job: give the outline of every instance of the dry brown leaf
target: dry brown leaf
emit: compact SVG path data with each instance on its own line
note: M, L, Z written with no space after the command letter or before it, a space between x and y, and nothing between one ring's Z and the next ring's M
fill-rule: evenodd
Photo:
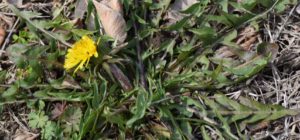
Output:
M219 49L217 50L215 54L215 58L221 59L222 58L230 59L233 61L235 56L236 57L239 56L241 60L248 61L252 59L256 56L255 47L258 44L262 42L259 34L255 29L254 27L250 26L247 27L241 31L240 30L238 37L234 40L236 40L235 42L240 48L240 50L238 51L233 50L229 47L227 46L223 46ZM239 51L245 52L244 53L243 55L238 54L240 53Z
M32 133L22 130L17 130L17 131L13 139L14 140L33 140L37 139L39 135L37 134Z
M107 5L102 2L98 2L95 0L93 0L93 2L96 8L97 13L103 26L105 33L120 42L124 42L127 36L126 29L126 22L121 13L113 9Z
M6 2L15 6L19 8L23 6L23 0L6 0Z
M66 76L61 85L62 88L73 89L82 89L80 85L73 79L75 78L72 78L72 77L68 75L69 76Z
M264 121L256 124L252 124L247 126L250 131L250 133L254 133L262 130L267 128L270 124L270 122L268 121Z
M62 115L65 111L66 109L66 102L62 102L64 103L56 103L54 106L54 108L51 112L51 119L55 119Z
M5 32L4 28L0 26L0 46L2 46L2 44L5 39L6 32Z
M6 28L5 27L9 29L12 28L12 27L14 23L14 18L12 17L5 16L5 15L0 13L0 26L2 26L2 28ZM8 24L8 28L7 26Z
M113 75L117 80L121 86L125 91L129 91L133 89L133 87L128 77L124 74L122 70L118 68L118 66L114 64L110 64L110 66L109 64L111 72Z
M83 19L84 14L87 10L88 0L78 0L76 3L74 14L74 18L77 19Z
M171 133L169 129L166 127L160 124L156 123L152 123L151 128L153 131L165 137L170 138L171 137Z
M123 7L119 0L103 0L105 1L101 1L112 9L118 12L123 15Z
M237 38L236 44L237 42L238 46L239 44L241 48L246 51L251 51L249 50L253 49L253 46L260 41L261 42L260 36L257 31L256 31L254 27L250 26L247 27L243 30L242 30Z
M299 14L300 16L300 4L299 4L296 9L297 14Z

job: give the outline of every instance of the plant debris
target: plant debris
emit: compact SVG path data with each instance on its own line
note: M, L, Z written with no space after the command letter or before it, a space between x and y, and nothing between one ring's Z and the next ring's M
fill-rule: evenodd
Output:
M45 140L52 139L191 139L298 139L300 131L299 120L299 112L300 42L299 7L296 0L267 0L263 1L225 0L216 1L208 0L143 0L69 0L27 1L6 0L0 4L0 78L0 139L24 139L28 140L39 139Z

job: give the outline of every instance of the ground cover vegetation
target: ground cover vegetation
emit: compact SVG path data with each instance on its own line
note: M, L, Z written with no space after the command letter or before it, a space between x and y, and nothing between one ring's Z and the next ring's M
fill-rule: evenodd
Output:
M23 139L75 139L203 139L207 140L214 139L289 139L296 138L299 133L299 87L290 80L298 81L299 57L299 37L300 26L294 22L300 12L296 0L104 0L100 1L94 0L4 0L0 5L0 124L0 137L18 140ZM283 80L288 77L289 81Z

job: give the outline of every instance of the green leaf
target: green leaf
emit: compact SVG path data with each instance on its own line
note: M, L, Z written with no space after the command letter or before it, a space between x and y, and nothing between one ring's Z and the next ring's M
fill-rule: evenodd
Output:
M251 115L252 113L252 112L251 108L248 107L238 103L238 102L232 100L226 97L225 95L221 94L216 94L215 96L215 100L222 105L228 109L235 111L236 111L236 114L235 114L231 117L230 122L234 122L245 118ZM239 114L238 112L243 112Z
M41 129L42 139L52 140L50 139L56 138L57 134L56 136L57 127L56 123L55 123L51 121L47 121L45 127Z
M29 125L30 127L35 129L36 128L43 128L46 124L48 120L48 116L46 116L44 111L40 111L42 112L31 112L28 116L29 121Z
M11 46L7 48L7 53L10 55L8 55L10 60L14 62L18 67L23 68L25 67L26 63L26 57L24 56L25 52L27 52L29 49L29 47L22 44L12 44L14 45L9 45Z
M182 140L183 134L183 133L179 126L175 120L174 116L172 114L168 108L167 106L158 106L158 107L160 111L160 115L164 121L165 120L171 121L172 127L172 131L170 140L171 139L178 140Z
M209 2L209 0L204 0L200 2L198 2L192 5L188 8L185 10L180 12L187 14L191 14L194 15L198 17L202 15L206 7Z
M6 91L1 94L2 97L5 98L10 98L18 93L18 89L19 89L17 85L13 85L9 87Z
M191 17L187 16L188 17L185 17L176 23L171 25L166 28L166 29L170 31L174 30L177 31L181 31L182 29L188 22Z
M130 120L129 119L126 124L129 128L130 127L134 124L133 123L142 118L145 114L146 110L150 105L151 102L150 95L147 95L150 93L148 93L142 89L140 89L138 93L135 105L132 109L134 115L132 116Z
M189 139L194 139L194 137L192 133L192 127L188 121L183 121L180 123L180 127L185 136Z
M217 38L216 39L217 35L217 34L214 29L213 29L209 27L203 27L195 29L190 29L188 30L198 36L201 40L202 41L204 42L204 45L210 44L214 44L213 43Z
M205 129L205 127L203 124L201 127L201 133L204 140L211 140L211 139L208 133Z
M94 33L95 33L95 31L91 31L82 29L72 29L71 32L76 35L82 37L80 36L90 35Z
M81 119L83 114L82 113L81 109L78 107L72 106L68 108L67 108L63 115L62 120L64 123L62 127L65 129L63 131L66 133L71 134L79 131L79 127L80 121Z
M84 117L80 123L79 139L82 139L87 133L91 132L91 131L93 127L97 122L98 116L99 118L98 113L98 111L96 110L92 110L91 108L87 108Z
M160 47L160 48L165 49L166 49L166 52L170 54L172 58L173 56L173 52L174 48L173 50L174 47L176 42L175 39L171 39L173 40L168 40L162 43Z
M34 27L42 32L46 35L57 40L59 40L59 41L67 46L72 46L64 40L62 39L64 38L60 38L56 36L55 35L54 33L46 31L45 29L37 25L35 25L35 23L31 21L31 18L37 16L37 14L27 11L22 11L18 10L15 6L11 5L9 5L9 8L18 16L25 20L29 25Z

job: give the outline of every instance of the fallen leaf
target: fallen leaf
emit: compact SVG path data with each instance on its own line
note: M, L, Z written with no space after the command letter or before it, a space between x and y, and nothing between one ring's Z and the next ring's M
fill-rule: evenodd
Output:
M103 0L105 1L101 1L112 9L118 12L123 15L123 9L122 5L119 0Z
M19 8L23 6L23 0L6 0L7 2L8 3L13 5Z
M296 9L296 11L300 16L300 4L299 4Z
M14 22L14 18L12 17L5 16L5 15L0 13L0 26L2 26L2 28L6 27L5 24L9 26L6 28L11 29L13 26Z
M121 86L125 91L129 91L133 89L133 87L127 76L116 66L118 65L112 64L109 65L110 67L111 72L113 75L117 80Z
M153 122L151 125L151 130L152 130L157 133L167 138L170 138L171 137L171 133L169 129L166 127L160 124L156 123Z
M37 139L39 135L37 134L32 133L22 130L20 130L18 129L13 139L14 140L33 140Z
M55 119L62 115L65 111L66 109L66 102L62 102L64 103L56 103L54 106L54 108L51 112L51 119Z
M61 85L62 88L75 89L82 89L80 85L70 76L68 76L70 75L66 76Z
M97 13L103 26L105 33L120 42L124 42L127 36L126 29L126 22L122 15L119 11L113 9L109 6L102 2L98 2L95 0L93 0L93 2L96 8ZM114 6L117 4L113 4L113 7L115 8L119 6Z
M257 44L261 42L261 38L259 34L255 29L254 27L250 26L249 26L239 32L237 37L234 39L235 44L240 48L234 48L227 46L223 46L218 49L215 54L214 57L220 60L227 60L232 64L227 65L226 63L227 66L236 66L241 61L236 59L239 58L244 61L246 62L251 60L258 54L255 52Z
M76 3L74 14L74 18L77 19L83 19L83 17L85 13L87 10L88 0L78 0Z
M2 44L5 39L6 32L5 31L3 28L3 27L0 26L0 46L2 46Z
M262 130L267 128L270 124L270 122L268 121L263 121L255 124L251 124L247 126L251 134L252 133L253 134L254 133Z
M247 27L243 30L241 32L237 38L237 41L236 42L243 50L248 51L252 49L254 44L258 42L260 37L260 36L257 31L256 31L254 27L250 26Z

